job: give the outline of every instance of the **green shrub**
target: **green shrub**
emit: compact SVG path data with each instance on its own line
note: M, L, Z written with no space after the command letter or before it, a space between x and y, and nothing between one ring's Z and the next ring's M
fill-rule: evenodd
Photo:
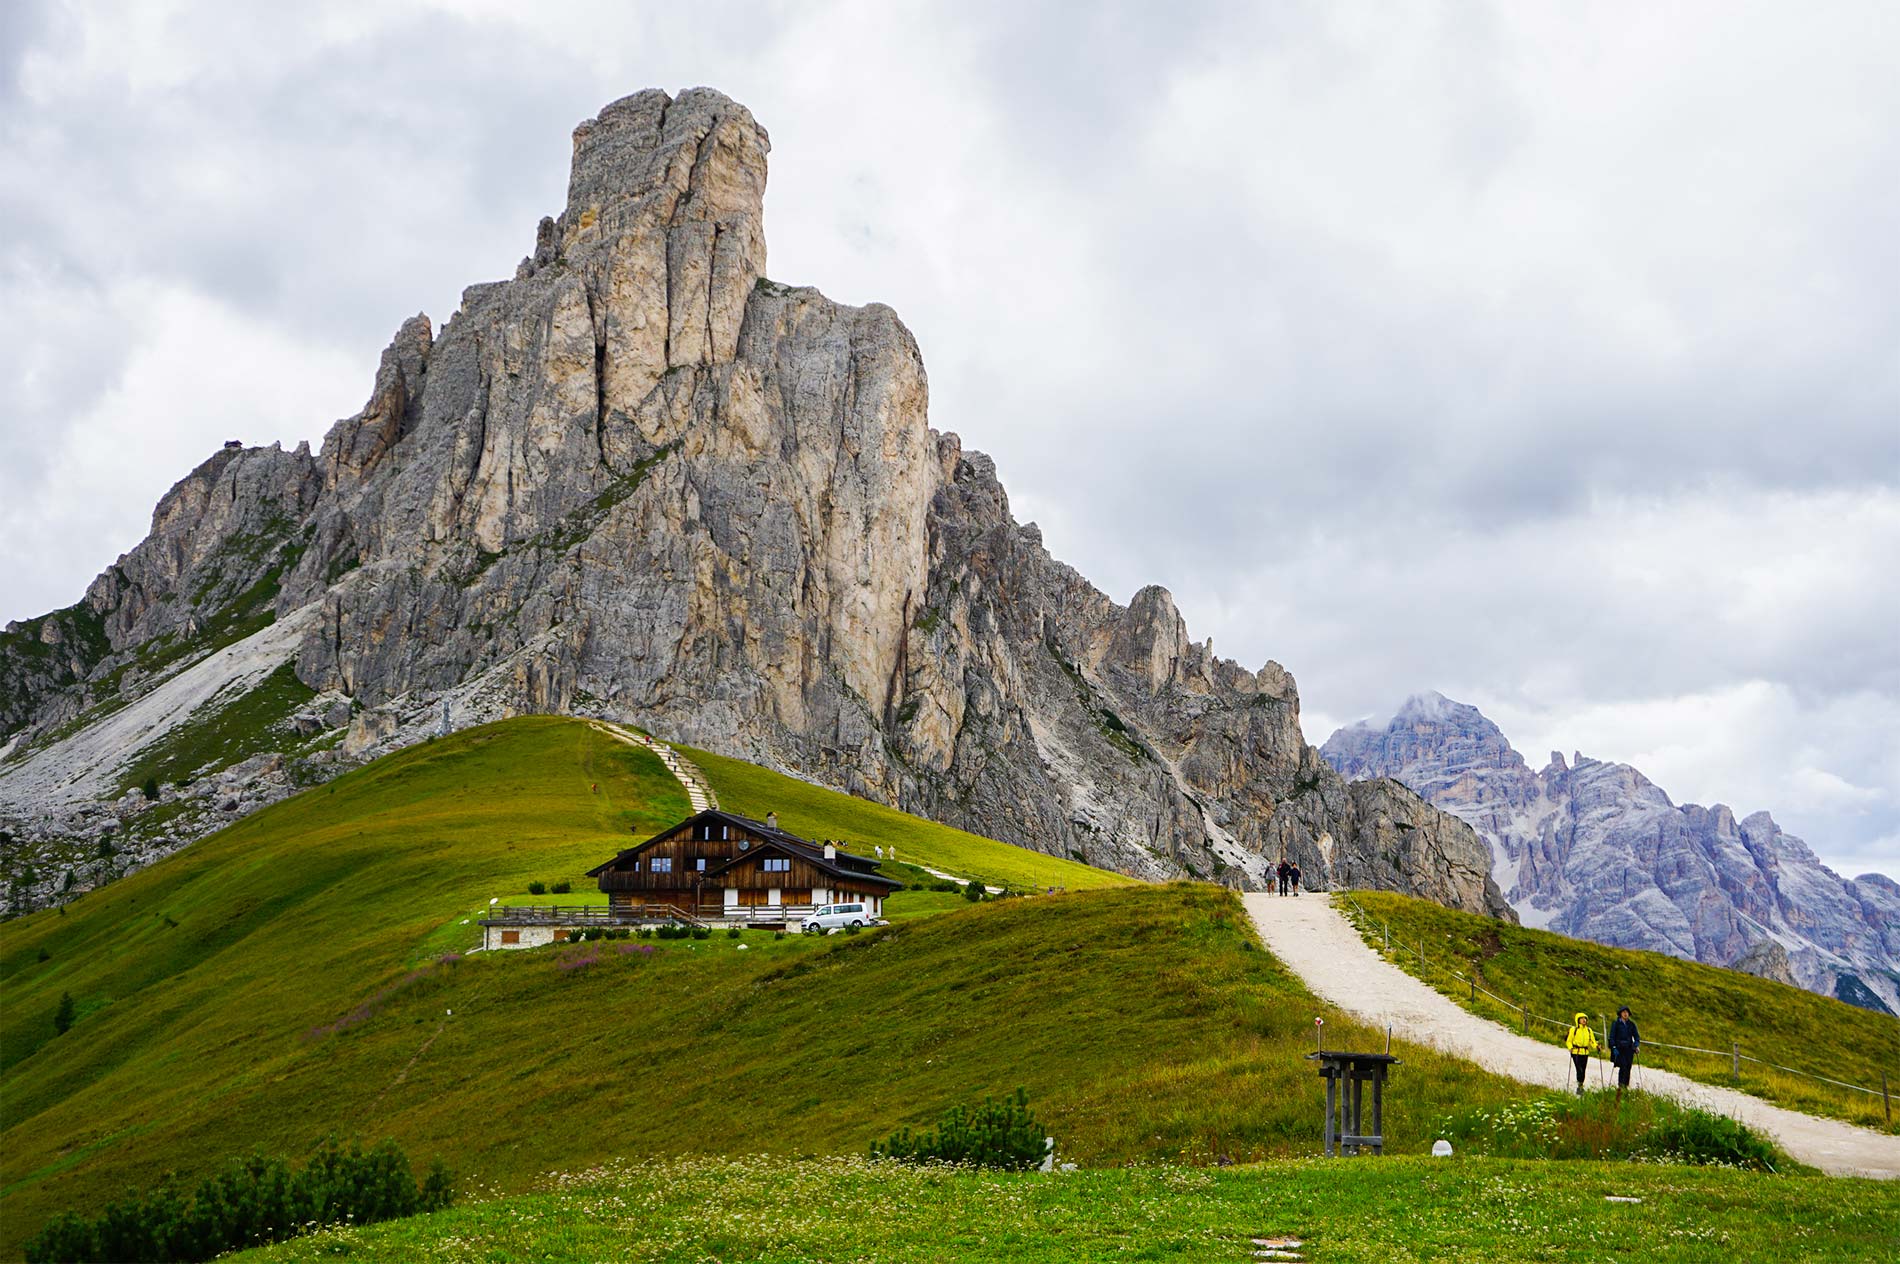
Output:
M527 889L529 894L534 895L541 895L546 894L547 890L546 884L538 880L529 882Z
M75 1004L70 992L63 992L57 1007L54 1019L54 1025L57 1033L62 1035L71 1028L75 1020Z
M453 1179L438 1159L420 1184L413 1179L408 1159L389 1139L366 1152L357 1142L344 1149L332 1137L323 1143L300 1171L293 1172L282 1159L257 1155L228 1161L222 1170L201 1182L189 1202L164 1184L147 1194L107 1204L94 1219L70 1212L59 1215L23 1246L29 1264L44 1262L207 1260L229 1251L288 1238L314 1227L346 1222L363 1224L442 1209L453 1202Z
M964 897L971 902L976 902L982 900L984 896L983 887L979 880L972 878L963 891Z
M711 936L711 928L704 926L694 926L690 928L691 939L700 940L709 939Z
M1492 1106L1463 1109L1442 1120L1436 1130L1459 1150L1499 1157L1558 1160L1611 1160L1640 1158L1697 1164L1721 1164L1774 1171L1786 1159L1771 1143L1731 1119L1681 1105L1668 1098L1634 1092L1620 1103L1612 1091L1601 1090L1582 1095L1548 1094Z
M1025 1170L1040 1164L1047 1150L1044 1127L1028 1112L1026 1092L1019 1087L1014 1095L999 1102L986 1097L980 1106L955 1105L943 1114L936 1129L918 1133L902 1127L888 1139L871 1145L871 1157L911 1162L940 1162L1012 1170Z
M854 923L844 927L844 933L854 936L860 934L862 928L858 925Z
M156 800L161 796L158 781L154 775L146 778L141 788L144 798L149 801Z
M742 932L740 928L736 927L732 927L727 929L727 937L733 939L737 939L741 937Z
M1698 1110L1685 1110L1659 1120L1642 1138L1641 1150L1644 1154L1694 1164L1713 1164L1774 1171L1778 1153L1771 1143L1734 1119Z
M571 882L564 880L550 884L549 891L555 894L563 894L570 893L572 889Z
M775 932L774 937L775 941L786 939L786 932L782 930Z

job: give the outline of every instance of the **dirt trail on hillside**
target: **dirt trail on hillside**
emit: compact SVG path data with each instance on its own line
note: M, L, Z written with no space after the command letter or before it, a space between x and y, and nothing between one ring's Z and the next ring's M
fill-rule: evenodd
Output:
M1320 996L1368 1023L1391 1026L1394 1035L1463 1057L1511 1078L1546 1088L1565 1089L1574 1085L1568 1057L1556 1046L1537 1042L1471 1013L1379 956L1323 894L1284 898L1265 893L1243 894L1243 901L1266 946ZM1771 1136L1794 1158L1833 1174L1900 1179L1900 1138L1774 1106L1755 1097L1642 1066L1639 1060L1632 1086L1736 1119Z

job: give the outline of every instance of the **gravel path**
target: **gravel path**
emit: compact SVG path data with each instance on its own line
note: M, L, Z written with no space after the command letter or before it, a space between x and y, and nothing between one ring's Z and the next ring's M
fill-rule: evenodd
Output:
M604 721L589 721L592 727L625 744L646 749L656 755L686 791L691 809L695 814L718 806L716 795L699 767L666 744L646 736L632 733L616 724Z
M1313 992L1367 1023L1391 1026L1394 1037L1415 1041L1470 1060L1511 1078L1552 1089L1574 1085L1568 1058L1560 1048L1529 1039L1471 1013L1379 956L1323 894L1283 898L1265 893L1243 894L1243 901L1267 948L1296 972ZM1900 1138L1774 1106L1750 1095L1693 1081L1672 1073L1643 1067L1639 1060L1632 1086L1736 1119L1771 1136L1793 1157L1831 1174L1900 1178Z

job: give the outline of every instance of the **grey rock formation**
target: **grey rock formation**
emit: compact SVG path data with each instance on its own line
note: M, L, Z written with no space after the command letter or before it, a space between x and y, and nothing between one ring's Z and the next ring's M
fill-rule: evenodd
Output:
M1534 772L1491 721L1473 707L1427 693L1411 699L1385 724L1360 723L1333 734L1321 752L1347 778L1392 777L1475 826L1493 848L1494 875L1525 923L1623 947L1643 948L1789 980L1816 991L1895 1009L1900 985L1900 887L1878 874L1845 881L1823 866L1802 841L1782 832L1766 811L1738 820L1727 806L1675 805L1663 791L1631 766L1553 752L1545 768Z
M445 700L460 724L521 710L607 714L1022 845L1151 878L1190 874L1253 886L1282 853L1299 859L1313 886L1350 882L1417 892L1462 907L1509 916L1478 835L1395 783L1350 786L1302 740L1295 682L1277 663L1252 673L1191 639L1166 590L1147 588L1123 608L1047 553L1034 526L1016 523L990 460L927 425L928 380L914 338L887 306L849 307L766 279L762 210L768 138L745 109L713 91L629 96L576 130L568 199L509 281L473 286L440 329L418 315L397 331L363 411L334 425L320 450L220 452L161 503L150 537L94 584L81 604L0 644L0 669L25 686L0 733L16 737L14 763L0 766L0 812L21 787L58 784L59 726L136 698L261 619L306 620L291 649L300 686L351 701L344 716L300 698L282 716L284 738L357 759L436 729ZM268 639L240 642L253 661Z

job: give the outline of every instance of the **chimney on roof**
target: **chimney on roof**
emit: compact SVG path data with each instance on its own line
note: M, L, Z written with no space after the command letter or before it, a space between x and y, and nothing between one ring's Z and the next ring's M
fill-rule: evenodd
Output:
M830 861L835 861L837 856L837 848L833 842L827 840L823 849L823 855L825 860Z
M779 827L776 811L767 813L765 820L767 828L776 831Z

